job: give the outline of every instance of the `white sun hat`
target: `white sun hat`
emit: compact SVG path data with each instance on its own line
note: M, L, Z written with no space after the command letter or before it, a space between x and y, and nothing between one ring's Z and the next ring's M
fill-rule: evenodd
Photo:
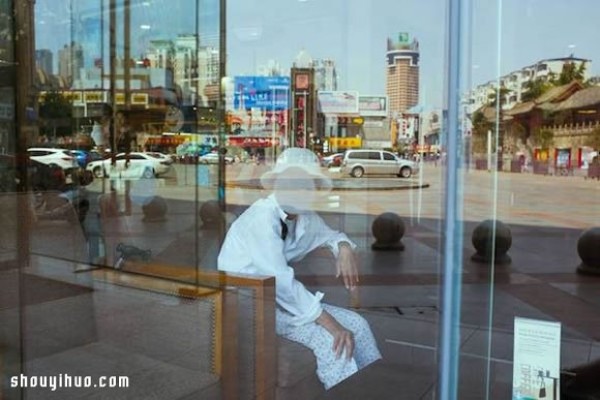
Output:
M318 157L310 150L303 148L288 148L281 153L278 158L273 169L263 174L260 179L262 186L267 189L273 189L273 185L276 178L287 171L293 169L297 170L299 169L306 173L306 177L312 177L315 181L316 187L320 190L330 190L332 187L332 182L330 178L322 173L321 167Z

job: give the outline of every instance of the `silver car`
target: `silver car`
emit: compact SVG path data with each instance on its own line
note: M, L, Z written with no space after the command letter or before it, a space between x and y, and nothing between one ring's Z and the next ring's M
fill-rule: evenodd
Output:
M416 163L412 161L399 158L391 152L380 150L372 150L363 149L359 150L349 150L345 152L340 171L343 175L349 175L356 178L359 178L365 175L394 175L404 178L408 178L417 171L418 167Z

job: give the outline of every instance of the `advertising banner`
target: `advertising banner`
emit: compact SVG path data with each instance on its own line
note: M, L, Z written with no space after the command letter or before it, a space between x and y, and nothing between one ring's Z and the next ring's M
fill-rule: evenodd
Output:
M512 400L535 400L539 399L550 400L559 400L560 386L560 380L561 324L557 322L543 321L516 317L514 323L513 388Z
M319 91L318 94L319 111L325 114L357 114L359 109L358 102L359 97L357 91Z
M290 106L290 78L283 76L268 77L264 76L239 76L234 78L233 97L233 110L228 110L228 116L232 129L231 133L235 135L253 135L262 136L266 135L275 136L284 134Z
M255 108L266 110L284 110L289 109L290 81L290 77L280 76L275 76L271 77L263 76L238 76L234 78L234 109L240 109L249 110Z
M359 96L359 114L362 116L373 116L386 117L388 112L387 107L387 96Z

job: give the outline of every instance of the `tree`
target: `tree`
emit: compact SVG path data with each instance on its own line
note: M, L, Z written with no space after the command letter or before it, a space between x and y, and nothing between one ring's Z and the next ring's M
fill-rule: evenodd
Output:
M483 111L479 110L474 112L472 116L472 140L473 152L478 153L484 153L486 150L487 136L487 132L492 128L492 124L485 116Z
M521 98L522 102L532 101L536 99L553 87L553 84L540 78L535 78L537 79L527 81L524 86L525 92L522 93Z
M503 106L506 102L506 98L508 94L512 92L512 91L502 86L499 89L495 88L493 92L494 93L489 94L488 99L488 104L493 107L496 107L497 103L499 97L500 102L500 106ZM499 96L498 95L499 92Z
M566 62L564 63L560 74L558 78L555 82L558 85L564 85L576 80L583 83L586 67L586 63L585 61L576 66L575 62Z
M46 93L43 101L40 105L39 110L39 114L41 121L41 132L54 138L58 135L61 136L67 136L72 134L72 124L73 108L71 102L58 91L50 91Z

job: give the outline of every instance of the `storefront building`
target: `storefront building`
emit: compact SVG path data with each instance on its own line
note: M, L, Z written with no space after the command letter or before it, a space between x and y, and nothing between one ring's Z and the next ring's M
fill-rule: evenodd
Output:
M240 0L0 0L0 399L458 399L574 399L598 392L596 367L600 352L599 176L600 120L597 5L591 2L490 1L331 2L266 0L259 5ZM310 335L291 335L282 325L282 269L296 289L312 295L317 304L344 308L353 324L337 321L346 342L364 345L357 332L371 331L382 358L372 363L350 358L348 374L328 388L329 377L316 362L332 355L333 336L319 314L285 328L310 330ZM339 161L324 163L325 155L360 148L375 168L359 178L343 175ZM503 86L507 71L527 72L536 60L563 60L538 80L520 75ZM251 254L277 270L274 274L227 269ZM309 205L297 213L281 206L277 190L298 191L304 184L313 190L290 200ZM247 210L256 204L280 204L274 224L263 218L249 223ZM289 249L308 236L331 235L323 247L312 246L304 259ZM295 170L297 182L278 181L293 153L307 155ZM224 266L220 255L236 230L240 256ZM481 107L471 111L468 97L486 81L485 93L477 91ZM326 344L313 351L304 345L312 332ZM397 159L386 151L423 155L411 161ZM348 277L356 264L358 287L350 291ZM414 169L408 178L395 169L409 165ZM302 223L321 220L333 230Z

